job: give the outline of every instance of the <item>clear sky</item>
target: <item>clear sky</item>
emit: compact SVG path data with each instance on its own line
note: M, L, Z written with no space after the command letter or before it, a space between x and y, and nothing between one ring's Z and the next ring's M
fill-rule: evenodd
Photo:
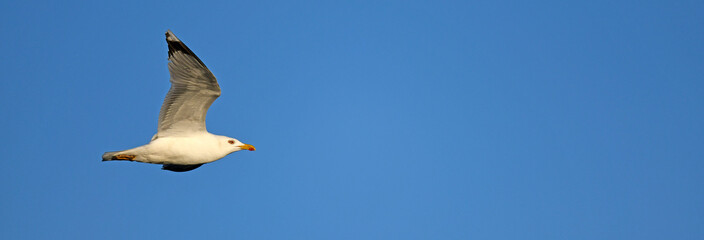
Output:
M3 1L0 5L1 78L0 91L2 173L0 179L0 239L704 239L704 1L171 1ZM195 52L218 78L223 93L210 109L207 124L209 132L231 136L257 147L255 152L238 152L189 173L161 171L159 165L128 162L100 162L102 152L131 148L147 143L155 132L159 108L169 87L164 32L169 28Z

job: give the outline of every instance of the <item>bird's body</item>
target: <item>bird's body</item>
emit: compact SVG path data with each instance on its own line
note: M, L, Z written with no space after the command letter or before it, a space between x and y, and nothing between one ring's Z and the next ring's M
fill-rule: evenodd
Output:
M214 76L197 56L170 31L166 31L166 38L169 48L169 67L172 85L164 101L159 116L158 131L149 144L123 151L107 152L102 156L102 161L121 160L134 161L164 165L163 169L180 172L194 169L203 164L218 160L233 152L245 149L251 151L255 150L253 146L242 143L237 139L211 134L205 129L205 118L208 108L220 94L220 88Z
M215 135L207 132L201 132L190 135L167 137L158 138L145 145L135 148L123 151L115 152L109 152L103 155L103 160L124 160L122 159L110 159L114 156L119 155L132 155L136 158L131 160L146 163L188 165L209 163L224 157L233 150L227 142L228 137Z

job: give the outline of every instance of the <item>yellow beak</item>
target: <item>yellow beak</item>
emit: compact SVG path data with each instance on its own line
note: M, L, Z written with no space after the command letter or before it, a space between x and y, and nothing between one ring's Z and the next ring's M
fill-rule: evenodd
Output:
M247 144L245 144L239 147L244 150L254 151L256 150L254 146Z

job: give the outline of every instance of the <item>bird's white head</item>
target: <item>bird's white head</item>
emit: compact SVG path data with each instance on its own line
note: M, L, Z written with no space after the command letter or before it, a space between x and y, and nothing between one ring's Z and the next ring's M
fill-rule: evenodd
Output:
M220 142L221 140L223 145L228 146L232 153L233 152L244 150L255 151L255 147L251 145L243 143L240 141L236 139L224 136L220 136Z

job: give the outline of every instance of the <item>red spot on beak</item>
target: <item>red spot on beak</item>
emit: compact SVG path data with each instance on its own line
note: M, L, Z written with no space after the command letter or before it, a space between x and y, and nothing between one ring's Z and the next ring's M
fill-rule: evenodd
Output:
M245 145L239 147L243 150L255 151L255 147L251 145L247 144L243 144Z

